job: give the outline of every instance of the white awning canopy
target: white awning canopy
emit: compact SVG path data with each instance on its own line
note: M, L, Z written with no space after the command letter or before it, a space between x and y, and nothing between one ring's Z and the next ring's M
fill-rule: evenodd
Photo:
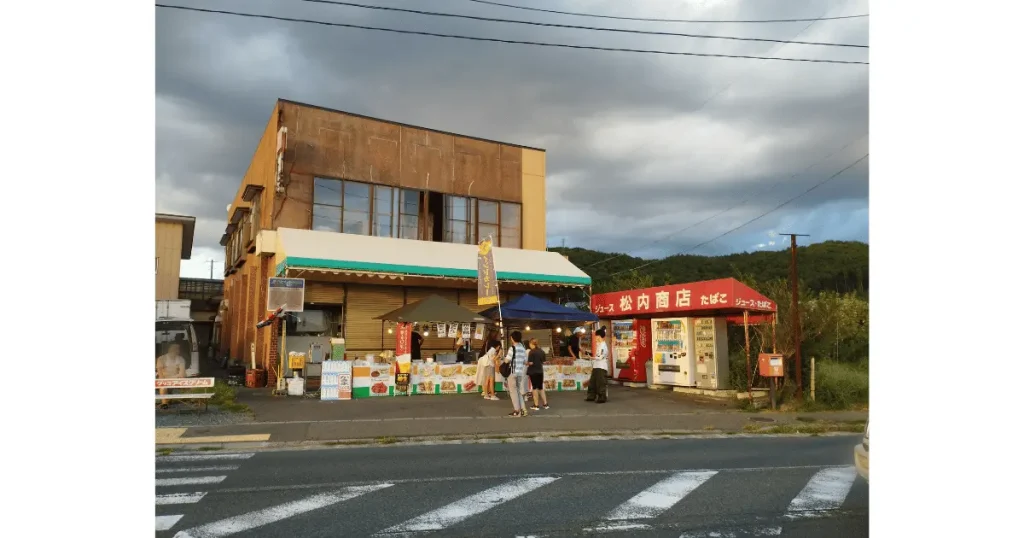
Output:
M290 269L307 269L399 275L468 279L477 279L477 246L473 245L413 240L319 231L282 228L277 230L277 274L281 275ZM555 285L569 287L583 287L591 284L591 278L560 254L555 252L494 247L494 263L499 281Z

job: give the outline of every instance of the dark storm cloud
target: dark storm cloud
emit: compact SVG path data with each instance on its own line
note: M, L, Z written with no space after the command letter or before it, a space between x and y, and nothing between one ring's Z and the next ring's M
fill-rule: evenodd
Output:
M198 216L196 246L216 248L228 204L250 160L276 98L281 97L433 128L545 148L548 152L548 229L550 242L613 250L636 249L662 236L668 238L636 254L659 255L690 248L774 207L857 159L867 149L867 67L590 52L438 39L157 9L157 208ZM528 40L687 51L867 60L867 51L801 46L611 34L443 19L319 5L292 0L222 1L215 8L368 25ZM770 215L699 250L702 254L751 249L770 240L768 233L782 226L799 226L816 239L867 239L867 162ZM525 2L518 4L568 10L674 18L776 18L867 13L867 1L771 0L600 2ZM540 21L793 40L808 23L688 25L615 22L507 10L466 2L390 2L379 4ZM798 35L801 40L867 43L867 20L817 22ZM673 232L749 199L746 203L686 232ZM803 174L795 175L848 143L848 148Z

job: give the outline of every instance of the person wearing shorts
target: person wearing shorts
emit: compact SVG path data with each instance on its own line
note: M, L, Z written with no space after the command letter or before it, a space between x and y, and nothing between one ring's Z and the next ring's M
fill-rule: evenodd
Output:
M494 390L494 378L496 357L499 357L500 349L500 343L495 340L478 361L477 380L478 384L481 388L483 398L489 400L498 400Z
M538 347L538 343L536 339L529 340L529 350L527 360L527 373L532 389L533 406L530 408L535 411L539 410L541 406L545 409L549 409L544 388L544 384L543 365L546 358L543 349Z

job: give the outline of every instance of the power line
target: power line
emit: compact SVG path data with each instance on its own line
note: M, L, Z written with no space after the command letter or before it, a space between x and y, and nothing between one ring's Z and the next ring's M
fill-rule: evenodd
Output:
M866 153L854 162L835 173L824 180L814 185L797 195L783 202L777 206L711 239L696 245L685 251L672 255L676 256L688 253L717 240L766 216L776 211L827 183L861 162L870 155ZM612 277L623 273L635 271L648 266L664 261L664 259L659 259L641 265L628 270L620 271L607 276Z
M299 0L304 2L384 11L408 13L428 16L467 19L485 22L490 22L570 29L635 34L708 39L796 44L820 46L859 48L868 48L868 45L818 42L788 41L775 39L681 33L657 31L650 31L616 28L583 26L497 18L409 9L405 8L388 7L333 0Z
M684 19L648 18L617 16L553 10L514 5L484 0L467 0L472 2L521 10L584 17L620 20L648 22L683 23L773 23L806 22L818 20L836 20L862 18L867 18L870 14L865 14L829 17L818 19L806 19L802 18L790 19L737 20L706 20Z
M673 235L684 232L719 216L749 201L749 198L737 204L682 229L671 233L644 245L639 248L633 250L642 250L652 245L656 244ZM700 106L688 114L695 114L700 111L707 105L721 95L736 82L730 83L704 101ZM787 179L791 179L803 174L818 164L830 158L834 155L844 150L856 140L854 140L837 150ZM822 20L824 15L831 10L827 7L819 17L803 27L794 37L798 36L815 24L818 20ZM625 256L626 252L612 256L585 267L587 269L607 262ZM775 47L772 53L777 52L787 45L783 44ZM773 187L782 182L780 181L772 185ZM858 140L867 135L862 135ZM766 189L760 192L766 192Z
M759 191L754 195L749 196L740 202L708 217L679 230L672 231L665 235L640 247L635 250L641 250L700 225L745 204L751 200L786 181L796 178L806 173L811 169L843 151L854 143L864 138L868 134L864 134L858 138L849 142L843 146L798 172L788 177L778 181ZM626 255L624 252L623 254L617 254L588 266L584 267L586 269L599 265Z
M377 31L393 33L478 41L573 49L665 55L672 56L686 56L716 58L729 58L796 62L863 65L869 65L869 62L822 59L765 57L761 56L686 52L591 46L489 38L398 29L341 23L258 14L161 4L154 4L160 8L272 20Z

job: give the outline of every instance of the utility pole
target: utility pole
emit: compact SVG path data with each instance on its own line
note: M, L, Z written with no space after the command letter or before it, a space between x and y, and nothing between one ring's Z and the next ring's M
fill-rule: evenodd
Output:
M797 237L807 237L810 235L804 234L779 234L791 237L791 261L790 268L791 294L791 319L793 334L796 383L796 398L802 401L802 387L801 333L799 303L798 270L797 267Z
M215 260L212 259L208 260L208 261L210 265L210 277L211 281L213 279L214 267Z

